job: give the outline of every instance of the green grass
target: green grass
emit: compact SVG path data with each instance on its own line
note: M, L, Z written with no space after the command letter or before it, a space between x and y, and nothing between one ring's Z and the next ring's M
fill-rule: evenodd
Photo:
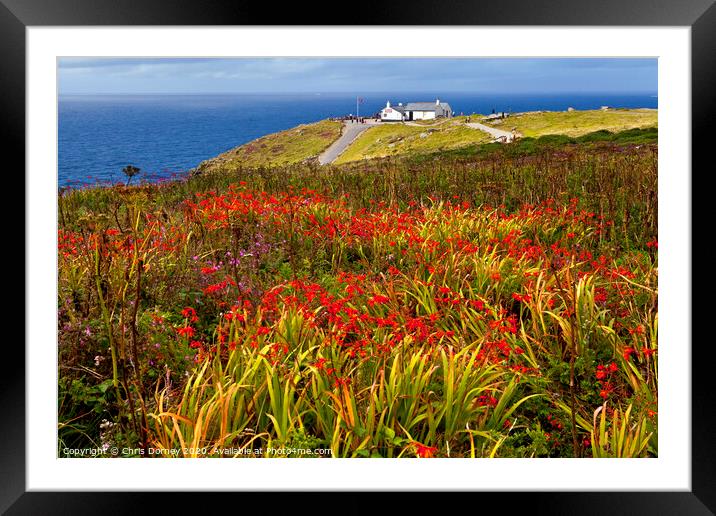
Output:
M658 111L649 109L615 109L606 111L539 112L517 115L490 123L494 127L510 130L514 127L524 138L508 146L490 143L492 139L489 134L464 126L466 115L445 119L411 122L416 125L389 123L371 128L360 135L333 164L338 165L369 159L403 156L420 160L446 153L459 157L505 152L512 155L537 153L542 148L565 144L600 142L608 142L630 144L655 143ZM268 135L238 147L200 164L196 170L203 172L218 170L227 171L249 168L292 165L310 161L316 157L341 135L342 122L324 120L311 124L301 125L285 131ZM473 114L470 121L480 121L482 116Z
M294 128L265 136L235 148L203 163L196 168L201 172L218 169L228 170L246 167L252 167L274 165L289 165L309 160L317 156L332 143L340 137L342 126L342 122L327 120L323 120L315 123L300 125Z
M491 138L487 133L457 124L452 122L438 122L421 127L398 124L386 124L369 129L359 136L343 154L336 160L335 165L360 160L408 154L423 154L444 151L461 147L489 142Z
M420 120L414 120L409 123L416 124L423 126L439 126L448 123L454 122L457 118L436 118L438 119Z
M537 112L513 115L505 119L489 122L488 125L508 131L514 128L525 137L536 137L557 134L575 137L601 130L616 132L635 128L658 127L658 111L653 109L611 109L605 111L599 110L560 112Z
M538 137L527 137L521 138L508 145L500 143L481 143L465 145L451 149L421 153L413 155L401 155L394 158L402 160L405 164L416 165L438 161L461 161L481 159L519 158L552 153L559 149L566 150L574 150L583 149L601 153L608 152L616 146L629 146L646 145L654 147L658 144L658 130L655 126L647 128L637 128L614 133L606 130L601 130L574 137L559 135L546 135ZM358 166L363 161L351 161L342 165L343 167ZM389 157L372 159L371 163L383 160L394 159Z

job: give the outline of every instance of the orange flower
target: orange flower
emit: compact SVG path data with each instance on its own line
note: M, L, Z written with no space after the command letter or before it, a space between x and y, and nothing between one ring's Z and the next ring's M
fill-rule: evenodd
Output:
M438 447L433 447L427 446L417 442L412 443L415 447L417 456L421 458L433 458Z

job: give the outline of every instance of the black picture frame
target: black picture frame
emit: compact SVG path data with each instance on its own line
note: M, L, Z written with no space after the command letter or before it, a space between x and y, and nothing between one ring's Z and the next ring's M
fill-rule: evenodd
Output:
M712 0L559 0L555 1L523 0L493 2L401 0L388 3L364 2L360 6L312 3L274 4L264 3L143 0L0 0L0 134L20 170L25 170L25 30L27 26L128 25L311 25L528 25L579 26L691 26L692 60L692 171L700 163L708 163L710 128L716 115L716 6ZM692 490L688 492L581 492L473 493L459 498L475 510L489 502L509 512L544 512L552 514L714 514L716 510L716 448L714 444L712 386L712 341L693 339L692 350ZM9 514L122 514L151 507L151 501L159 501L162 512L188 513L193 505L205 506L208 495L185 493L134 493L26 492L25 483L25 352L18 347L5 353L5 361L14 365L2 369L0 398L4 423L0 427L0 510ZM269 514L288 509L339 510L344 513L377 510L363 493L339 493L335 501L313 498L304 503L293 493L256 494L256 502L270 504ZM401 512L455 510L454 494L412 494L400 497ZM212 501L231 502L247 494L211 494ZM15 187L25 192L24 180ZM691 181L688 171L684 171L684 181Z

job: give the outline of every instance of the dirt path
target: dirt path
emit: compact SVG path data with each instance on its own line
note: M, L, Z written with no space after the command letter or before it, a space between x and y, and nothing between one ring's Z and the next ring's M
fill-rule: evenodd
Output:
M344 128L341 136L322 153L318 156L318 160L321 165L329 164L336 160L341 153L345 151L348 146L363 132L371 127L379 124L380 122L367 121L363 124L357 123L345 122Z
M513 141L515 139L515 135L511 132L496 128L476 122L471 123L464 123L470 128L486 132L495 138L495 140L505 143ZM405 125L420 127L427 129L442 126L449 122L445 121L437 121L432 124L420 124L412 122L404 122ZM462 125L462 122L452 122L455 124Z
M510 142L514 139L514 135L510 132L495 128L490 126L474 122L464 124L474 129L480 130L486 132L494 137L498 140L502 141L503 138L506 142Z

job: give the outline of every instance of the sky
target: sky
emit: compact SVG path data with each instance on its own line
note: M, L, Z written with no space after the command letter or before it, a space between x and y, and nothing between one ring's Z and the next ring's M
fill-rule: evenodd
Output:
M657 59L639 58L92 58L69 57L58 59L59 94L191 94L274 93L325 93L418 92L429 91L520 94L587 93L657 94Z

